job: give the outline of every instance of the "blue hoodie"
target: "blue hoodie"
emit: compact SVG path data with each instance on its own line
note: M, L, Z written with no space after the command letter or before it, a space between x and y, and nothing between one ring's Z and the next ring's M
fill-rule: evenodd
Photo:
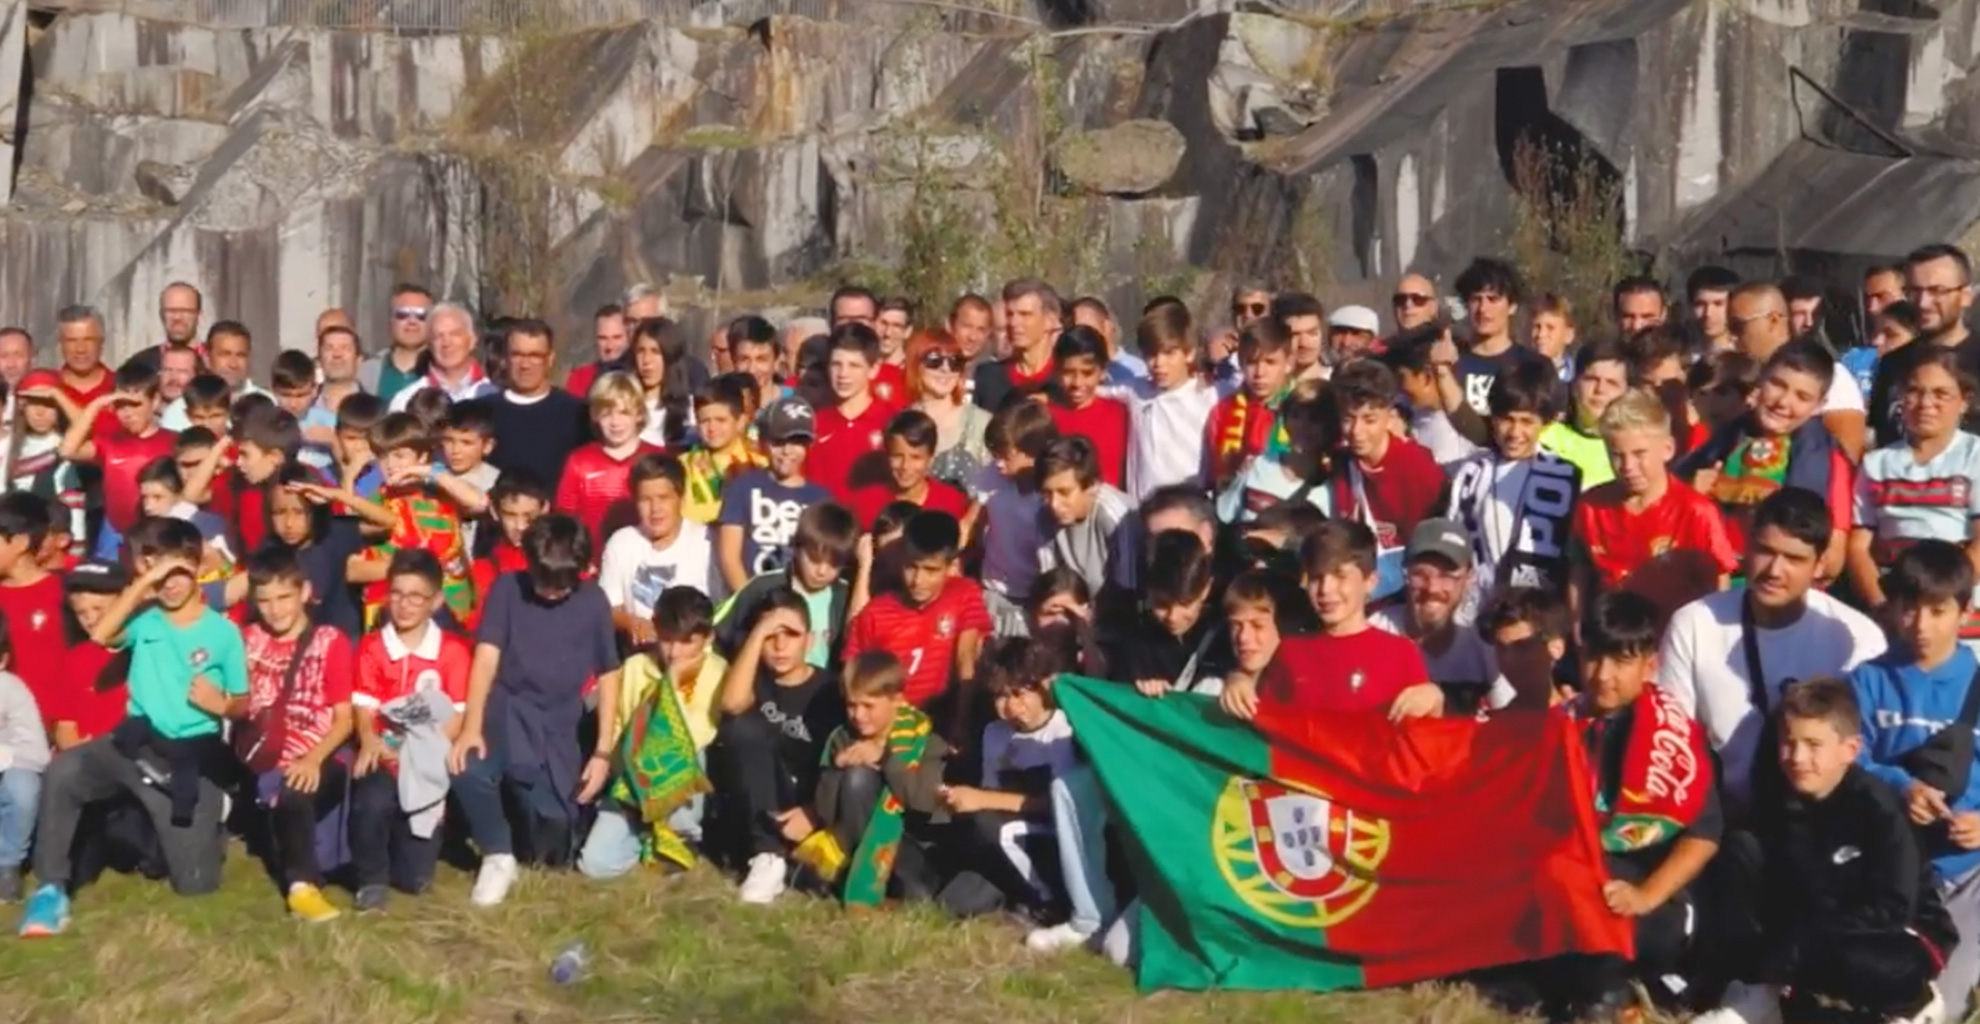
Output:
M1864 744L1858 761L1866 770L1906 794L1914 780L1900 765L1903 758L1957 718L1980 662L1963 643L1947 661L1928 673L1907 655L1893 651L1865 663L1851 672L1850 680L1861 709ZM1980 866L1980 850L1963 850L1949 842L1942 827L1924 831L1921 835L1941 880L1952 880ZM1980 811L1980 766L1975 766L1964 793L1949 794L1954 811Z

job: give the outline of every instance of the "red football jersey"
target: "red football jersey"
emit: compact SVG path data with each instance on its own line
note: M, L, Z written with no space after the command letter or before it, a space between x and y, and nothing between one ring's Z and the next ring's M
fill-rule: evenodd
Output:
M871 530L875 520L886 506L899 499L892 486L873 485L855 489L847 504L863 528ZM923 500L918 504L925 509L950 513L960 521L967 515L969 500L959 489L942 481L930 479Z
M1673 550L1694 550L1708 553L1723 575L1737 572L1740 563L1719 508L1709 499L1673 477L1662 497L1639 513L1631 513L1624 505L1626 494L1620 481L1613 481L1586 491L1574 511L1573 543L1578 554L1592 565L1602 587L1614 587L1648 561Z
M908 402L907 390L903 368L898 364L882 362L873 372L870 387L876 402L896 408L904 406Z
M1048 407L1061 435L1069 437L1084 436L1093 443L1098 460L1102 481L1118 488L1122 486L1130 428L1130 411L1124 403L1110 398L1096 398L1083 408L1074 408L1054 402Z
M99 362L97 368L100 372L97 383L88 387L81 387L74 383L66 367L59 371L59 387L78 408L86 406L100 396L111 392L114 388L114 376L109 367ZM114 407L106 407L98 415L91 432L92 437L100 438L121 429Z
M22 586L0 586L0 612L3 616L12 655L7 668L20 678L34 697L43 717L45 728L53 725L52 711L61 704L63 691L75 684L67 673L68 647L65 631L63 583L60 577L50 574L33 583Z
M85 740L108 734L125 719L128 707L127 666L115 666L119 653L87 641L69 649L64 664L65 683L41 711L51 730L56 722L73 722L81 738Z
M554 507L577 518L592 536L594 562L612 532L636 521L629 478L631 464L639 455L660 450L643 442L623 459L612 458L600 442L591 442L575 450L567 460L555 494Z
M1447 478L1428 449L1411 439L1391 437L1380 463L1364 466L1349 453L1341 452L1337 465L1353 467L1347 471L1333 473L1331 485L1334 508L1340 518L1359 518L1354 483L1358 476L1381 544L1385 547L1404 547L1419 521L1437 516Z
M888 479L884 454L884 430L898 409L875 399L858 416L848 417L837 407L819 408L815 414L816 438L807 455L806 477L830 490L835 500L846 502L858 487L885 483Z
M893 590L874 598L850 624L843 653L845 663L867 650L885 650L898 656L906 670L905 696L911 703L922 706L948 689L960 637L967 631L985 637L993 629L978 582L953 576L933 601L923 608L912 608Z
M1285 637L1259 680L1258 691L1262 697L1306 711L1344 712L1386 710L1405 689L1431 680L1419 647L1407 638L1371 626L1347 636L1317 635Z
M110 525L120 533L128 531L138 519L141 508L138 479L139 473L155 459L173 457L177 434L171 430L156 429L141 438L119 426L109 433L98 432L94 438L97 460L103 471L103 495L105 516Z
M417 647L408 648L389 625L366 634L359 644L351 702L354 707L372 709L424 689L436 689L447 695L458 708L464 708L468 697L468 679L472 658L472 644L464 637L430 624Z

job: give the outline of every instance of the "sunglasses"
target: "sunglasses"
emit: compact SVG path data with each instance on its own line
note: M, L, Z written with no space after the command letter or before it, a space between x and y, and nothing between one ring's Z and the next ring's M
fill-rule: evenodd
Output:
M426 319L429 313L429 309L422 307L398 307L393 310L393 316L394 320L413 321L422 321Z
M1435 301L1434 296L1415 293L1397 293L1391 297L1393 305L1401 307L1415 307L1429 304Z
M930 370L938 370L945 367L953 371L960 371L966 363L964 357L958 353L950 353L932 352L924 355L921 360L922 368Z
M1233 312L1238 315L1263 316L1269 311L1269 304L1262 303L1241 303L1233 305Z

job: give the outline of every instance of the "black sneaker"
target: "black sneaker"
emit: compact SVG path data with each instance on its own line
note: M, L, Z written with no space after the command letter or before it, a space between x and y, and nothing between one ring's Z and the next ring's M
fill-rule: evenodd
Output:
M24 898L24 886L21 872L18 867L12 868L0 868L0 903L18 903Z
M389 888L384 885L367 885L359 888L354 899L354 909L361 914L381 913L385 911L389 898Z

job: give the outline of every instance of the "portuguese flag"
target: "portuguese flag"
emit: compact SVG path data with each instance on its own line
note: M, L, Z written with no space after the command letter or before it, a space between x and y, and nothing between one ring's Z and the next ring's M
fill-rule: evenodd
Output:
M1054 688L1127 833L1141 896L1139 984L1142 989L1331 989L1382 987L1567 953L1633 953L1632 922L1609 913L1599 893L1606 877L1584 752L1565 716L1535 711L1486 720L1438 719L1392 725L1379 715L1310 715L1265 703L1252 724L1230 719L1209 698L1175 694L1150 700L1123 684L1066 676Z

